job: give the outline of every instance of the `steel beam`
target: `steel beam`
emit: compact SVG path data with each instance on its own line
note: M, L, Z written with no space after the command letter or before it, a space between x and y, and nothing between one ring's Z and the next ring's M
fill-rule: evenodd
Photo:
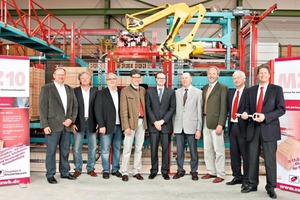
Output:
M131 14L143 11L148 9L149 8L144 9L140 8L112 8L108 9L102 8L84 8L80 9L46 9L50 12L56 16L90 16L109 15L113 15L115 16L120 15ZM267 16L272 17L279 17L277 16L284 17L300 17L300 10L277 10ZM259 12L261 13L265 11L265 9L246 9L251 11L252 12ZM41 10L37 9L36 8L37 14L41 16L45 15L45 12ZM15 10L9 10L12 15L13 16L17 16L17 14ZM152 13L150 12L146 14L151 15L157 13L157 11L153 11ZM28 12L28 10L24 9L23 10L23 11ZM208 13L211 10L207 9Z

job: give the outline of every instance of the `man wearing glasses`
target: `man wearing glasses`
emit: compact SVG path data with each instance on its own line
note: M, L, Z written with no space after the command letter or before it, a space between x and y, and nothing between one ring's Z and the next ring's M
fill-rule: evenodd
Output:
M150 134L151 154L151 167L150 172L149 179L154 179L158 172L158 151L159 141L161 138L162 154L162 160L161 171L162 175L165 180L169 180L168 170L169 158L168 149L173 128L172 118L176 108L176 101L175 94L174 90L165 87L166 79L166 74L163 72L159 72L155 75L157 86L152 88L148 89L146 93L146 103L148 122L148 130Z
M121 168L123 181L128 181L128 176L129 172L128 170L130 158L133 142L135 139L134 158L134 162L132 172L133 172L133 176L139 180L144 180L140 173L141 168L142 164L141 157L142 159L142 149L144 141L145 130L147 129L147 123L145 109L145 96L146 90L138 85L141 83L141 72L137 69L133 69L130 73L130 78L131 84L123 89L122 88L120 99L120 112L122 127L125 135L123 147L122 167Z
M120 152L122 135L120 117L120 91L117 87L117 78L116 74L112 73L108 73L106 77L107 88L105 88L100 91L98 91L95 102L95 113L100 135L102 167L103 169L103 175L102 173L104 179L109 179L110 171L109 161L110 153L110 146L112 146L112 175L119 177L123 176L119 171L120 167L119 163L120 157Z

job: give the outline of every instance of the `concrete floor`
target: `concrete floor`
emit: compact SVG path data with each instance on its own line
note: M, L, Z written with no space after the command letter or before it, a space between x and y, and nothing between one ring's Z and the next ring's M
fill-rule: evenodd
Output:
M189 174L190 168L188 164L189 158L188 152L184 168L188 174L178 180L171 179L167 181L159 175L153 180L148 179L150 167L150 148L143 149L143 165L141 173L145 179L141 182L130 175L128 182L124 182L119 178L112 176L107 180L102 178L101 169L101 158L97 161L95 167L99 177L91 177L86 174L85 163L83 167L83 174L77 180L73 181L61 179L59 172L55 176L59 184L52 185L47 182L45 175L45 147L31 145L31 180L30 184L0 187L0 199L5 199L9 200L14 199L47 200L90 200L94 199L109 200L136 200L140 199L147 200L168 200L172 199L185 200L194 199L211 200L216 199L220 200L237 199L270 199L267 194L264 188L266 183L264 173L264 166L260 170L260 184L257 192L253 192L246 194L241 193L240 185L231 186L227 186L226 182L232 180L230 165L229 152L226 152L226 178L224 182L216 184L212 183L212 179L206 180L199 179L198 181L192 181ZM299 199L299 194L276 189L278 199L290 199L292 200ZM198 171L200 176L206 173L203 157L203 149L199 149L199 166ZM170 177L176 173L176 159L174 156L171 158ZM71 172L73 172L74 166L72 162L73 157L70 151ZM83 159L86 159L86 150L83 154Z
M167 200L174 199L183 200L196 199L211 200L215 199L220 200L236 199L240 200L247 199L270 199L264 189L265 181L265 177L260 175L260 183L258 191L245 194L240 193L240 185L230 186L226 186L225 181L231 180L231 176L227 176L224 182L218 184L212 183L212 180L206 180L192 181L190 175L187 175L178 180L171 179L167 181L160 176L158 176L152 180L147 179L148 174L142 174L146 180L140 181L130 176L128 182L123 182L120 178L114 177L110 177L110 179L104 180L100 174L98 177L91 177L84 173L78 179L73 181L62 179L57 174L56 176L58 184L52 185L47 183L44 172L31 172L31 183L26 185L23 188L17 185L4 187L0 187L1 199L8 199L6 200L17 199L44 200L74 200L78 199L85 200L99 199L104 200L136 200L140 199L147 200ZM292 200L299 199L299 194L298 194L276 189L278 199L285 200Z

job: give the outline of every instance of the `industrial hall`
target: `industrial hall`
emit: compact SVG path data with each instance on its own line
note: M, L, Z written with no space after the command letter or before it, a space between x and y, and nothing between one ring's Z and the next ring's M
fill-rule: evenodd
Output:
M299 198L300 190L300 35L300 5L298 0L213 0L187 1L127 0L0 0L0 189L1 199L53 199L57 200L82 199L134 200L171 199L185 200L200 199L277 199L290 200Z

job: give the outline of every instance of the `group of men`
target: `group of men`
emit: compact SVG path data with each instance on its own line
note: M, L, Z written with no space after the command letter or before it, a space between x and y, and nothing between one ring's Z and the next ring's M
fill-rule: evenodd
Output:
M260 149L263 148L267 178L266 190L271 198L277 198L274 189L276 185L276 141L280 139L279 117L285 113L285 109L282 88L269 83L270 73L268 66L259 67L257 73L260 84L247 89L245 85L246 75L241 71L234 72L233 79L236 89L228 91L226 86L218 82L220 72L218 68L214 66L208 68L207 73L209 84L205 85L201 91L192 85L192 75L188 72L183 73L181 79L182 87L175 90L165 87L167 75L163 72L158 72L155 76L157 86L147 89L141 87L142 77L140 70L134 68L130 73L131 84L121 90L117 87L117 75L109 72L106 77L107 88L99 91L91 87L92 75L86 72L79 73L80 86L74 90L64 83L66 73L63 68L57 68L53 74L54 81L43 87L40 96L40 123L45 133L47 149L46 158L46 176L49 183L53 184L58 183L54 177L56 170L56 149L58 145L60 151L59 170L61 178L75 180L82 172L82 148L84 136L88 142L88 159L86 167L87 174L95 178L96 146L97 133L99 133L101 146L102 175L104 179L108 179L110 174L122 178L123 182L129 180L129 164L132 148L134 144L134 160L132 169L133 177L139 180L144 179L140 172L142 165L142 150L146 129L150 134L151 157L151 166L149 179L154 179L157 175L159 170L158 151L159 144L161 140L162 154L161 174L165 180L169 180L169 155L168 150L173 132L176 138L177 171L172 179L179 179L185 175L184 165L186 141L190 151L190 172L192 180L198 180L198 162L197 141L203 134L204 156L207 172L201 179L208 179L213 178L213 183L221 183L225 177L225 157L224 130L227 119L230 138L230 147L231 165L234 178L227 185L242 184L242 193L256 191L258 183L258 173ZM71 175L69 161L70 133L74 133L74 157L75 173ZM119 165L122 136L124 131L122 163ZM112 150L112 163L111 170L109 159Z

